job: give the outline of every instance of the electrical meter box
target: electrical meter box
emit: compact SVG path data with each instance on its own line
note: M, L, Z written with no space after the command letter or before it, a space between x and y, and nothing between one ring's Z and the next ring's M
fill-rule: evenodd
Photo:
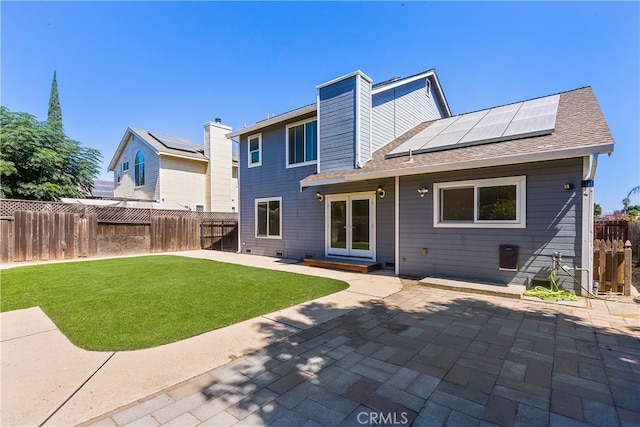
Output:
M512 245L499 245L499 270L518 271L518 246Z

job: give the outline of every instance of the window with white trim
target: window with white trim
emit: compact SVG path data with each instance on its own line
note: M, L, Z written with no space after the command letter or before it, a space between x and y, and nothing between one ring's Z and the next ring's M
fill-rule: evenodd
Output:
M129 170L129 162L127 161L122 163L122 170L125 171Z
M261 166L262 160L262 151L261 147L262 143L262 134L257 134L252 136L248 137L248 167L252 167Z
M282 197L277 198L263 199L255 199L255 236L263 238L281 238L281 234L282 210L281 211Z
M526 176L439 183L434 183L434 227L502 228L526 228Z
M313 119L305 122L301 122L287 126L286 139L287 166L298 166L316 163L318 147L317 146L317 120Z
M144 154L142 150L138 150L135 156L134 166L134 170L135 186L143 186L145 183L145 161Z

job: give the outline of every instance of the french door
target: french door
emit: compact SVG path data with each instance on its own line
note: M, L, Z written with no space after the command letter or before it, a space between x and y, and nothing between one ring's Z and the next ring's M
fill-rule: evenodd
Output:
M374 258L375 240L375 194L358 194L330 195L326 196L326 249L327 255L348 256L353 257Z

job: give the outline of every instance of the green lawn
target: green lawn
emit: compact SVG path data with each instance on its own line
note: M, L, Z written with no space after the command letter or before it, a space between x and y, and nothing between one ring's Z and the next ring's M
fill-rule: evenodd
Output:
M147 348L180 340L348 288L347 284L337 280L242 266L186 257L161 255L80 262L72 262L10 268L1 271L0 310L6 311L39 306L74 344L84 349L110 351Z

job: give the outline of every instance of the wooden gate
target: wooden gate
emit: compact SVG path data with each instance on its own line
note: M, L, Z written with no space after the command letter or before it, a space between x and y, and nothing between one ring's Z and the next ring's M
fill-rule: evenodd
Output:
M598 281L600 292L614 292L629 296L631 287L632 257L631 243L628 239L625 243L621 240L595 240L594 245L594 261L593 280Z
M219 221L212 221L201 224L201 249L218 250L236 252L238 249L238 221L227 221L221 220Z

